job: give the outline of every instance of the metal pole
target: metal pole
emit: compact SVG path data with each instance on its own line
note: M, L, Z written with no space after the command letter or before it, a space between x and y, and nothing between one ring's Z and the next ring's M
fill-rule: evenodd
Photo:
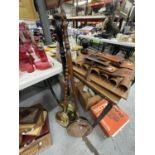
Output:
M76 16L78 16L78 0L76 0ZM76 19L76 29L78 26L78 21Z
M50 27L49 20L48 20L46 8L44 0L36 0L37 8L38 6L38 11L39 15L43 30L43 32L45 39L45 44L47 44L47 45L52 43L51 35L50 31Z
M73 29L75 26L75 21L73 19L72 23L73 21ZM74 6L75 0L72 0L72 4L74 8ZM76 8L75 10L75 15L76 13Z
M89 15L88 14L88 0L86 0L85 11L85 16ZM87 23L87 21L85 21L85 26Z
M85 15L88 15L88 0L86 0L85 11Z

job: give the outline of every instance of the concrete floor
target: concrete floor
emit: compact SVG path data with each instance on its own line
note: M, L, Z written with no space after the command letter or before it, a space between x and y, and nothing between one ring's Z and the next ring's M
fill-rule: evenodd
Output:
M53 141L53 145L46 150L40 153L39 155L134 155L135 153L135 86L132 86L131 90L130 91L129 97L127 101L123 100L120 101L119 105L129 116L130 120L128 124L113 138L107 138L104 134L100 126L97 126L93 131L87 138L89 145L82 140L82 138L75 138L70 136L66 134L66 129L59 126L55 119L55 113L60 110L59 109L56 102L51 94L49 90L44 88L39 83L39 87L31 87L21 92L20 93L20 106L29 106L39 102L39 103L43 103L45 107L49 112L50 127ZM85 113L82 109L80 105L79 106L79 110L81 115L87 117L92 123L92 119L89 114L90 113ZM60 93L60 86L57 84L54 89L55 90L59 93Z

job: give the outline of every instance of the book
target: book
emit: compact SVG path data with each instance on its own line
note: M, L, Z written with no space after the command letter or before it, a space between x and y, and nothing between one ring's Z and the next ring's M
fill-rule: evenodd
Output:
M125 125L129 122L129 118L127 114L120 108L117 105L113 105L112 109L107 113L107 114L99 123L103 130L105 134L109 137L114 137ZM102 100L95 105L91 107L91 112L95 118L99 118L98 117L107 105L108 103L108 101L104 99Z

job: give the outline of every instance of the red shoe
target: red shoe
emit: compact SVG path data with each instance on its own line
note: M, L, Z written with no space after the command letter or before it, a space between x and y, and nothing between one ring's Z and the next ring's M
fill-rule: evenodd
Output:
M48 62L43 62L39 61L41 62L35 62L35 65L36 69L40 70L44 70L52 67L52 65Z

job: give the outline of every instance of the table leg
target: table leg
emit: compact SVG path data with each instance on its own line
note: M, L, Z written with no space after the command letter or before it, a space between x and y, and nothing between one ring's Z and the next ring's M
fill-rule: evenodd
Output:
M113 50L112 55L116 55L120 50L120 46L116 45L115 45Z

